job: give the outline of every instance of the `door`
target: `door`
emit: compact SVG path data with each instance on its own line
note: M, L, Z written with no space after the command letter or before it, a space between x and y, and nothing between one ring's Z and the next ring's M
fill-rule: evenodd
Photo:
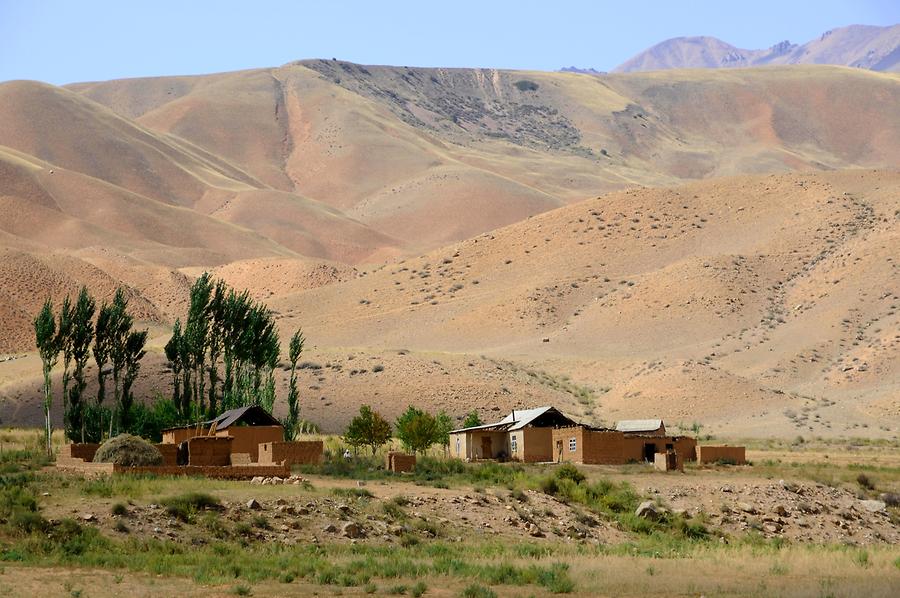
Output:
M492 439L486 436L482 438L481 442L482 454L482 458L489 459L493 457L492 444Z
M644 443L644 460L648 462L654 462L656 450L655 443Z

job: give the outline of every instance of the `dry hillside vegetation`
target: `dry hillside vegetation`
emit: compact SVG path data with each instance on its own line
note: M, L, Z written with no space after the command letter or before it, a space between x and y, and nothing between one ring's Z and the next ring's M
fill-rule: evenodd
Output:
M732 71L679 71L602 76L479 69L378 68L316 59L273 68L205 76L123 80L58 87L23 80L0 84L0 386L3 418L30 424L37 416L37 374L32 335L30 323L47 294L58 303L85 283L102 301L124 284L136 314L155 332L139 392L167 391L169 380L160 353L169 325L186 311L187 288L204 269L273 306L286 332L302 324L310 341L305 370L305 414L331 431L340 428L360 402L370 402L393 416L410 401L459 413L551 403L595 422L651 414L682 422L707 421L718 431L790 434L891 434L900 420L897 399L897 174L891 171L900 161L900 76L838 67L786 67Z

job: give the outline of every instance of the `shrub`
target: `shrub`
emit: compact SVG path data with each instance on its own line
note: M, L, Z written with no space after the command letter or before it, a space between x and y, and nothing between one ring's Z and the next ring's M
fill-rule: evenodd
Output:
M141 438L127 434L121 434L109 440L99 447L94 458L94 463L113 463L123 466L144 466L161 465L163 461L163 456L157 448Z
M117 516L124 516L128 515L128 511L127 506L123 503L118 502L114 504L111 508L111 514Z
M859 473L856 479L857 483L862 487L868 490L875 490L875 482L864 473Z
M540 87L536 82L528 80L520 80L514 83L515 87L520 91L524 92L529 91L535 91Z
M217 498L204 493L193 492L163 499L159 502L165 507L168 514L185 522L190 521L195 513L202 510L219 510L221 506Z
M497 594L489 588L476 584L472 584L463 589L462 596L465 598L496 598Z
M585 475L573 465L570 463L565 463L556 470L556 477L560 480L567 479L571 480L577 484L580 483L586 479Z

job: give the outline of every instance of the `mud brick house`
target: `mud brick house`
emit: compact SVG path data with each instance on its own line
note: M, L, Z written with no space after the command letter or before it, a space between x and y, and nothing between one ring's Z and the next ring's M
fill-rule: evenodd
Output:
M561 426L575 426L576 422L549 405L537 408L521 410L515 410L503 419L495 423L454 430L450 432L450 446L451 456L469 461L481 459L508 459L529 462L546 462L554 460L552 437L554 429Z
M584 425L557 428L552 430L552 437L554 449L554 459L558 462L569 462L585 464L623 464L631 462L655 462L657 453L666 453L671 450L675 452L681 460L696 460L696 439L685 436L666 436L662 420L643 420L642 424L638 425L631 422L620 422L616 429L596 428Z
M199 436L227 437L232 439L230 445L230 454L248 454L250 462L259 462L259 444L277 442L284 439L283 427L279 421L260 406L247 406L226 411L214 419L197 425L180 427L163 430L163 444L179 444L183 441Z

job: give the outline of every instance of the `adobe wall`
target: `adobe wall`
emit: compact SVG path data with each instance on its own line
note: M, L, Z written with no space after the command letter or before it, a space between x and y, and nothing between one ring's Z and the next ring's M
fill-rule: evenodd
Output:
M100 445L95 443L70 443L62 446L58 454L60 458L68 458L81 459L87 462L92 462L95 455Z
M395 473L409 472L414 470L416 462L416 456L394 451L389 451L386 455L386 469Z
M654 456L654 468L659 471L684 471L684 458L679 454L676 451L673 456L673 461L670 461L668 453L656 453Z
M284 441L283 426L239 426L235 425L223 430L217 430L216 437L232 437L231 451L237 453L248 453L253 462L259 462L259 444Z
M173 428L175 429L164 430L162 434L162 444L172 444L177 445L190 438L204 434L202 427L191 426L193 427Z
M286 478L291 475L290 467L278 465L266 466L255 465L245 466L164 466L129 467L116 465L113 470L116 473L199 476L221 479L251 479L257 476L271 477L275 476Z
M558 428L551 430L551 448L553 461L583 463L583 444L584 428L580 426L572 426L574 427ZM570 451L570 440L575 439L575 451Z
M161 443L153 445L160 451L163 457L163 465L170 466L177 466L177 445L173 444Z
M188 440L188 465L197 466L226 466L230 465L231 446L233 441L228 437L220 437L196 436Z
M553 429L528 426L514 433L521 433L522 438L517 441L518 455L513 455L528 463L543 462L554 461L553 448Z
M56 466L57 469L64 472L81 474L86 476L105 475L113 473L114 469L114 464L110 463L100 463L86 462L81 459L61 456L57 459Z
M450 435L450 453L452 457L464 460L470 460L471 456L469 452L469 446L466 433L456 433Z
M495 459L501 451L508 456L510 453L507 433L494 431L473 431L468 433L468 457L470 460L483 459ZM491 438L491 454L487 455L483 454L482 445L482 439L486 437Z
M642 462L644 458L644 444L654 445L654 453L666 453L666 444L671 444L681 459L690 461L696 459L696 439L688 437L677 437L639 436L629 435L613 430L591 430L578 426L554 429L552 433L553 460L587 464L625 464L631 462ZM575 438L575 451L570 450L570 440ZM558 450L560 441L562 448L561 455Z
M321 463L324 449L323 441L319 441L271 442L262 443L258 447L258 461L260 465L275 464L283 462L287 465L298 464L316 464Z
M738 464L746 464L746 452L745 447L729 446L721 446L703 445L701 446L696 446L697 460L701 463L712 463L722 460L728 460Z

